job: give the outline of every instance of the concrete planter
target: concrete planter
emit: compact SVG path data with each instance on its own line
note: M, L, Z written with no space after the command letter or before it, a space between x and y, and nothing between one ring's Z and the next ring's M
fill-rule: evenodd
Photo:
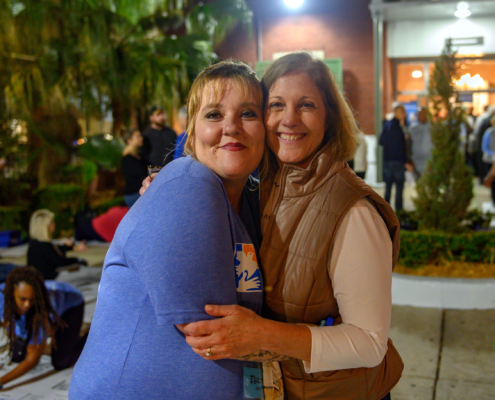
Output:
M495 309L495 279L490 278L478 279L442 278L405 275L394 273L392 281L392 302L396 305L405 305L419 307L424 307L448 309Z

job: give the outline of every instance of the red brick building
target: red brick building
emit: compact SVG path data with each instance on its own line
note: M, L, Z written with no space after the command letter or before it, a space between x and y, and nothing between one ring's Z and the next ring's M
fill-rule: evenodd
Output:
M325 58L342 58L343 76L343 89L364 131L369 134L374 134L374 82L373 59L373 24L369 8L369 0L306 0L303 6L296 10L291 10L285 5L283 0L247 0L254 14L253 28L251 37L246 29L239 28L227 37L223 44L217 49L217 53L223 58L233 57L241 60L255 67L257 61L271 61L275 53L300 50L323 51Z

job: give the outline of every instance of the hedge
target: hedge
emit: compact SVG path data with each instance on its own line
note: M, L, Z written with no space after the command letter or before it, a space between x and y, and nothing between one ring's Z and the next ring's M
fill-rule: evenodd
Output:
M29 208L26 206L0 206L0 231L11 230L17 230L27 232L28 228L29 214Z
M449 234L440 232L420 231L401 231L401 245L399 257L399 263L404 266L417 268L439 260L493 263L495 262L495 231L481 231L469 233L453 234Z
M106 201L94 207L94 211L99 215L107 211L112 207L117 206L126 206L125 201L123 196L121 196Z
M45 208L55 213L56 230L53 237L58 237L62 231L73 231L74 217L77 211L84 209L85 203L85 189L81 186L73 184L53 184L39 189L34 193L31 204L32 211L39 209Z

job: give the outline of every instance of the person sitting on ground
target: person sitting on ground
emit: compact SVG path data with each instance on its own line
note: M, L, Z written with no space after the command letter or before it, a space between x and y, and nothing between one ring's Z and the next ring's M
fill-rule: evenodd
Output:
M127 206L114 206L107 210L105 213L95 216L91 210L89 216L87 212L82 211L76 214L75 223L75 240L80 241L85 240L90 241L111 242L115 234L117 228L123 218L129 209Z
M88 264L81 258L67 257L65 252L72 250L80 252L84 252L87 248L84 242L77 245L76 246L72 240L66 239L64 245L55 245L51 242L53 233L55 229L54 213L46 209L41 209L34 212L31 216L29 230L30 239L27 256L27 262L29 266L32 266L41 272L44 279L55 279L58 274L58 268L76 264Z
M20 377L35 367L44 353L48 337L52 336L51 355L53 367L58 371L74 365L83 349L87 335L80 337L80 332L83 320L84 308L84 300L80 291L68 283L51 281L44 282L41 273L32 267L18 267L9 274L5 283L0 284L0 315L2 319L2 326L5 330L9 343L9 349L13 362L19 363L14 369L0 378L0 389L9 382Z
M123 157L121 162L122 168L122 173L125 181L124 196L125 202L128 207L130 207L140 198L139 191L142 182L147 176L147 165L138 152L139 148L143 146L143 137L138 129L132 128L125 132L123 139L126 145L123 152Z

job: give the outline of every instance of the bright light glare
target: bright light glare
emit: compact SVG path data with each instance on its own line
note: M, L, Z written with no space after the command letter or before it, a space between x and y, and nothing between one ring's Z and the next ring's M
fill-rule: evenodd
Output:
M455 16L462 19L469 17L471 15L471 11L469 10L456 10L454 13Z
M300 7L304 2L304 0L285 0L285 4L289 7L294 8Z
M465 2L460 2L457 7L457 9L454 13L455 16L461 19L469 17L471 15L471 11L469 9L469 5Z
M416 70L412 72L412 76L415 78L421 78L423 74L420 70Z
M487 81L482 78L479 74L472 76L468 73L464 75L458 80L454 80L455 83L458 89L465 90L470 90L485 89L489 86Z

